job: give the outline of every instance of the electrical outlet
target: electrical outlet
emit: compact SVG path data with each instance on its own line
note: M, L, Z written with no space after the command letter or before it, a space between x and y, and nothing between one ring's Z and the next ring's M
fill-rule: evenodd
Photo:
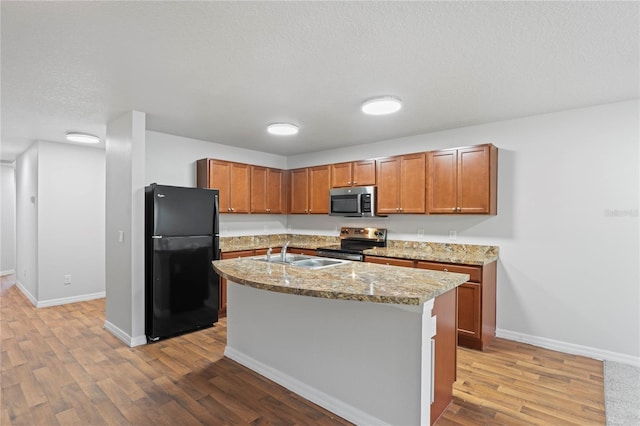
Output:
M455 230L449 230L449 239L453 241L454 240L456 240L457 236L457 231Z
M71 283L71 276L69 273L68 275L64 275L64 284L66 285L70 285Z
M422 228L418 228L417 231L417 236L420 238L424 237L424 229Z

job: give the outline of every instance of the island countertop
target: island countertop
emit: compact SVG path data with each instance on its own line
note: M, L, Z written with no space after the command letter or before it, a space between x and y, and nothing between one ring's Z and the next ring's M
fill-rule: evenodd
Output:
M296 266L259 261L254 258L238 258L212 261L213 266L217 273L228 280L247 286L276 292L330 299L347 300L366 302L408 305L420 305L460 285L469 279L469 275L375 264L364 262L348 262L341 265L318 269L309 269Z

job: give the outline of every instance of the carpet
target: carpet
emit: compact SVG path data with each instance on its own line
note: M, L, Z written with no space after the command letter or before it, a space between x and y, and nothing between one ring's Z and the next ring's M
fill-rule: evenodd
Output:
M606 422L607 426L640 426L640 368L625 364L609 361L604 361L604 387Z

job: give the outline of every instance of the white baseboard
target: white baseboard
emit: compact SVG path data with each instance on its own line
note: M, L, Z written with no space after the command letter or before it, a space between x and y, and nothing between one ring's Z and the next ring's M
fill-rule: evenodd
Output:
M105 321L104 328L120 340L130 347L133 347L142 345L147 344L146 336L139 336L133 337L128 334L118 327L109 321Z
M600 360L613 361L638 367L640 367L640 357L635 357L630 355L622 354L591 347L573 344L561 341L521 333L500 329L496 329L496 336L502 338L525 343L569 354L584 356Z
M37 302L36 307L41 308L61 305L80 302L103 298L105 298L105 291L101 292L95 293L62 298L52 299Z
M19 280L16 280L16 285L20 291L24 294L31 303L36 307L38 302L36 298L29 292Z
M286 374L252 358L237 350L227 345L225 349L224 355L229 358L241 364L267 378L281 385L308 400L334 413L355 424L385 426L387 423L331 396L298 380Z
M10 270L0 271L0 276L11 275L11 274L15 274L15 270L13 269Z
M94 293L62 298L45 300L43 301L38 301L35 296L33 296L19 280L16 280L16 285L18 288L36 308L43 308L86 301L102 298L105 298L105 292Z

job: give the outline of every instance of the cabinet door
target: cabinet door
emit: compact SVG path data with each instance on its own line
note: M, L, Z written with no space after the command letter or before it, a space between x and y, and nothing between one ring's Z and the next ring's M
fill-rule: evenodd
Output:
M459 213L482 214L486 214L490 213L490 151L489 146L481 146L458 149L457 169L457 205Z
M330 179L330 167L327 165L309 168L309 208L308 213L315 214L329 214L329 201Z
M229 163L230 165L229 175L230 183L229 200L232 213L249 213L250 209L250 196L251 186L250 165L241 163Z
M457 150L443 150L428 153L427 200L427 208L428 213L446 213L450 214L456 212L457 202L456 196L457 190Z
M352 185L352 162L343 163L333 164L330 166L331 170L331 184L332 188L344 187L348 187Z
M367 160L365 161L359 161L352 163L352 186L365 186L376 185L376 160Z
M400 181L400 213L425 213L425 153L420 154L406 155L401 157Z
M275 169L267 169L266 174L266 206L268 213L281 214L285 212L284 174L283 170Z
M213 189L219 189L219 208L221 213L231 213L230 194L230 175L229 171L230 163L225 161L217 160L211 159L213 160L209 160L209 184L208 188Z
M289 195L290 201L290 214L306 214L308 211L308 200L308 168L304 168L290 171L290 191Z
M267 193L268 189L267 178L267 167L251 166L251 210L250 208L251 213L268 213L267 200Z
M391 157L383 159L377 161L377 212L380 214L392 214L399 213L399 203L400 169L400 157Z
M481 284L467 282L458 287L458 333L462 336L471 337L475 339L480 339L481 325Z

